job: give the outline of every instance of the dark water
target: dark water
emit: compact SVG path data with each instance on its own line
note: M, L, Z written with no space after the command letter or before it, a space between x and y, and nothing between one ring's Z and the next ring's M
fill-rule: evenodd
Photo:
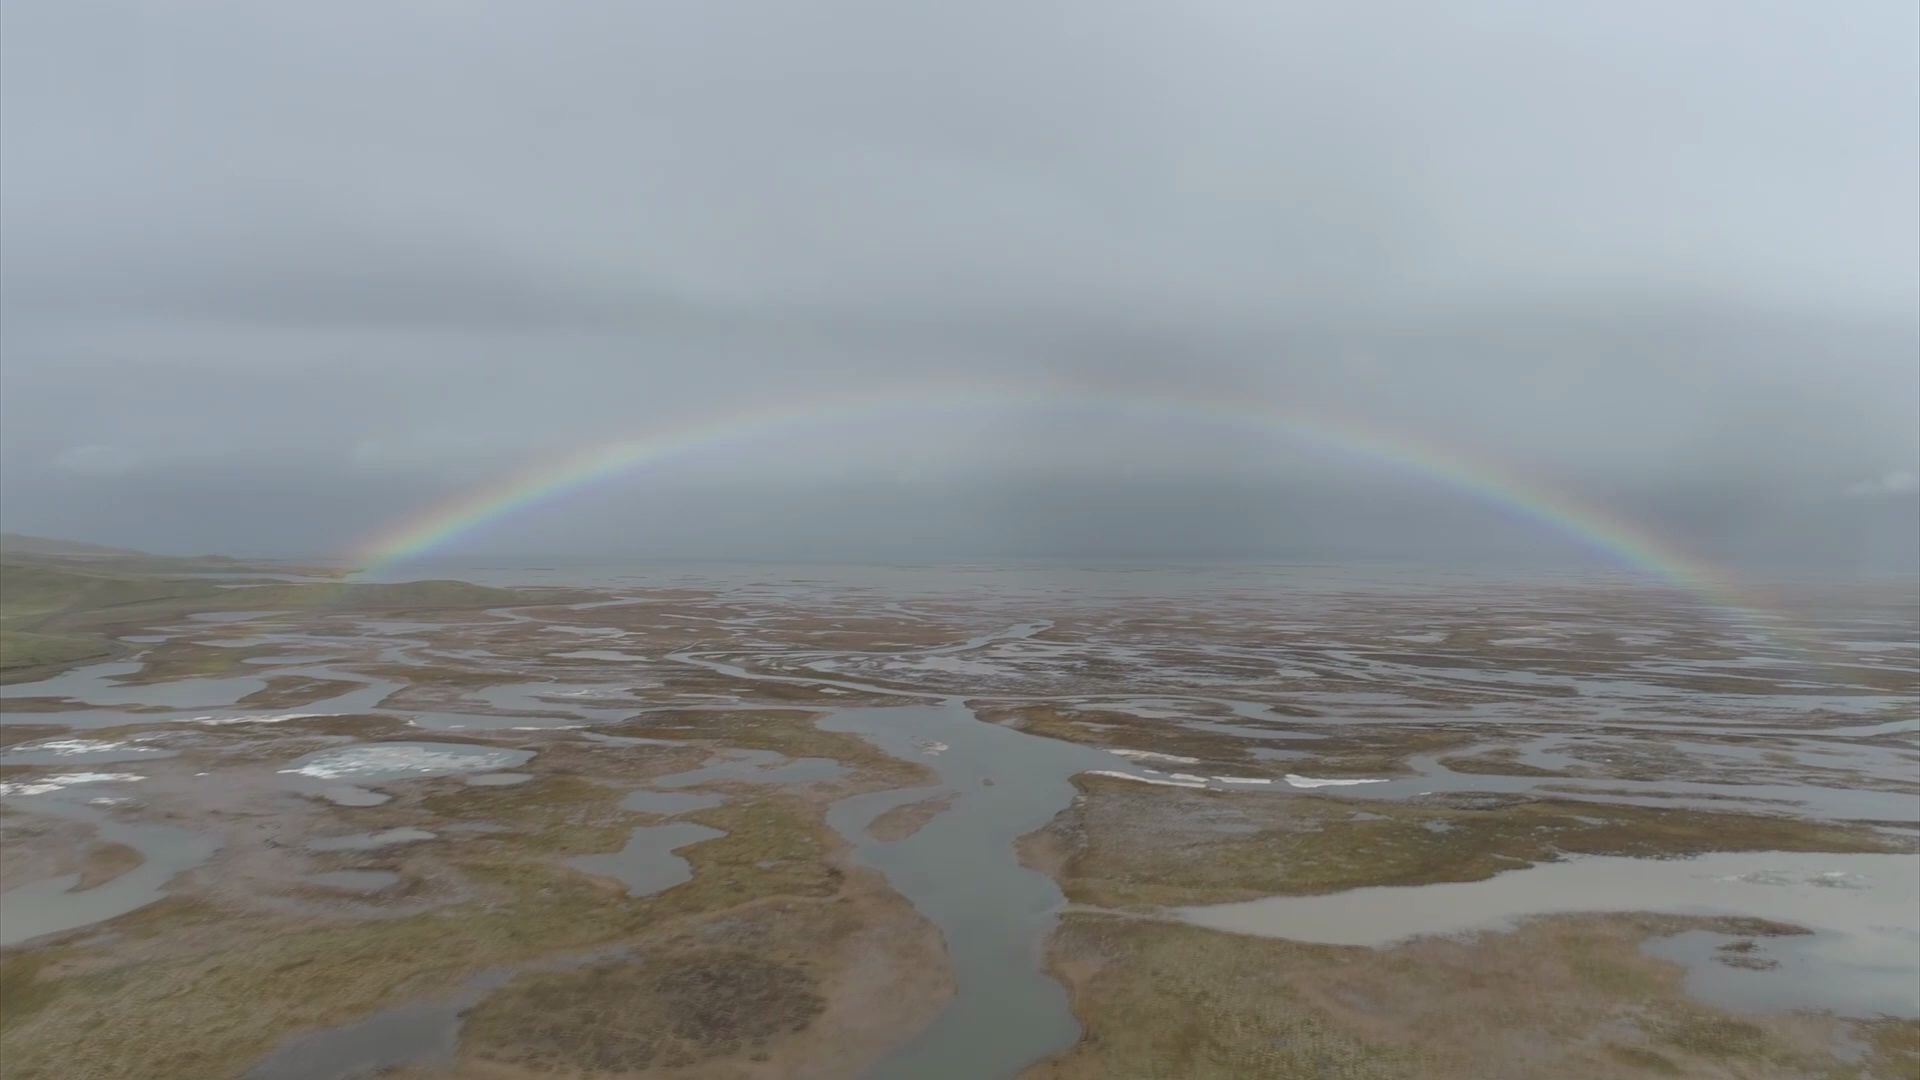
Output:
M829 823L855 846L859 860L881 871L944 935L957 986L957 996L933 1024L875 1069L872 1077L908 1080L973 1080L1014 1075L1025 1066L1070 1046L1080 1034L1063 988L1041 971L1042 947L1064 899L1052 879L1018 864L1015 840L1052 820L1076 795L1068 778L1083 769L1112 766L1113 758L1099 751L1045 740L979 721L956 700L939 705L847 710L821 720L825 730L857 733L894 756L923 761L939 773L940 787L866 793L839 801L828 813ZM910 837L896 842L876 841L865 830L877 814L943 790L957 793L951 806ZM946 744L938 755L925 754L927 744Z
M432 1001L414 1002L388 1009L346 1027L324 1030L288 1039L246 1074L247 1080L343 1080L350 1077L370 1076L401 1065L442 1066L452 1063L458 1042L462 1014L512 977L508 971L487 971L467 981L452 996Z
M1736 1012L1777 1013L1809 1009L1831 1011L1841 1016L1866 1017L1881 1015L1920 1017L1920 928L1877 925L1869 928L1821 929L1812 934L1746 940L1751 950L1729 953L1729 947L1747 949L1740 938L1700 929L1649 942L1644 950L1651 955L1683 965L1687 969L1686 988L1690 996Z
M1650 943L1649 953L1687 966L1690 994L1738 1011L1830 1010L1847 1016L1920 1015L1920 862L1906 854L1732 852L1676 859L1583 856L1516 869L1480 881L1360 888L1326 895L1277 897L1179 910L1175 914L1197 925L1238 933L1338 945L1380 947L1418 936L1504 929L1519 919L1553 913L1636 911L1757 917L1806 928L1812 933L1757 940L1755 958L1772 964L1764 969L1727 966L1713 954L1729 937L1697 930Z
M644 897L692 880L692 865L674 852L691 845L725 836L723 831L692 823L680 822L635 828L620 852L577 856L565 860L567 864L586 873L614 878L624 884L630 897Z
M220 846L216 838L175 826L118 822L94 808L43 795L32 800L32 812L93 823L102 842L121 843L139 852L143 860L139 866L105 883L81 892L68 892L78 881L78 874L37 881L0 893L0 945L11 945L46 934L77 929L123 915L161 899L170 879L205 862Z

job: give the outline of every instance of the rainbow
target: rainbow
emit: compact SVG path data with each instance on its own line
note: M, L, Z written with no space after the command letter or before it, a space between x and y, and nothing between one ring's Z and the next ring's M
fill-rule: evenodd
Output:
M1474 454L1399 432L1389 432L1304 409L1281 409L1251 400L1178 397L1157 389L1151 394L1101 390L973 386L929 387L792 403L708 417L659 429L643 436L597 444L534 465L434 505L365 541L351 558L362 570L379 570L435 552L491 523L631 472L722 447L835 424L907 414L972 412L981 409L1061 408L1143 420L1180 419L1255 429L1426 478L1598 552L1618 564L1726 608L1753 608L1717 570L1642 527L1598 505Z

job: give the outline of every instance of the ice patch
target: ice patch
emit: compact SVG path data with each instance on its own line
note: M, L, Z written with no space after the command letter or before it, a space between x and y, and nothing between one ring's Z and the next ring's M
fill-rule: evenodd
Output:
M134 782L146 779L143 775L120 773L104 773L87 772L53 775L32 781L12 782L0 782L0 797L36 795L52 793L74 785L107 782Z
M194 722L207 726L219 726L256 723L267 724L320 716L328 714L287 713L281 714L256 715L233 717L202 716L194 718Z
M1191 781L1169 778L1148 777L1112 770L1089 770L1088 774L1122 779L1149 784L1187 788L1205 788L1204 778L1195 778Z
M1284 779L1291 787L1307 789L1332 786L1346 786L1388 782L1384 779L1311 778L1295 774L1286 774Z
M166 751L153 747L132 746L125 742L76 738L49 740L15 746L13 751L26 751L47 752L61 757L87 755L124 750L131 753L166 753Z
M1840 871L1831 871L1808 874L1802 874L1777 870L1762 870L1747 874L1725 877L1717 880L1747 884L1774 886L1808 885L1826 888L1859 889L1868 887L1869 883L1859 876Z
M329 752L296 767L278 770L282 774L296 774L320 779L393 778L487 771L521 764L533 755L523 751L487 750L464 746L454 751L425 745L376 744L351 747Z
M943 742L928 740L924 740L918 744L923 752L929 756L936 756L949 749L949 745Z
M1197 758L1152 751L1120 748L1105 748L1109 753L1129 759L1161 761L1184 764L1196 764L1201 760Z
M1216 782L1228 784L1240 784L1263 785L1272 784L1272 780L1268 778L1240 777L1229 777L1218 776L1211 778Z

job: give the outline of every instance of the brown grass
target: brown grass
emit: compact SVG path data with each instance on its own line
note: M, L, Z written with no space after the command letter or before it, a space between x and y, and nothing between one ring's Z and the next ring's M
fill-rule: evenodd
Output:
M122 844L109 842L95 844L89 847L84 857L78 879L69 891L76 892L84 891L106 883L138 867L144 860L137 850Z
M1907 849L1872 829L1769 816L1553 800L1517 800L1481 810L1430 803L1350 800L1312 796L1269 798L1145 787L1117 779L1083 776L1075 780L1085 795L1025 845L1030 861L1050 867L1071 901L1108 907L1213 903L1270 895L1323 893L1370 885L1406 885L1483 879L1504 870L1573 854L1660 857L1747 850L1869 852Z
M1779 1080L1812 1076L1900 1076L1899 1072L1853 1072L1832 1051L1847 1022L1815 1015L1790 1015L1758 1024L1694 1003L1685 996L1679 967L1642 955L1638 946L1649 935L1672 932L1697 920L1635 916L1555 918L1531 921L1516 932L1465 939L1424 939L1385 950L1331 947L1237 936L1175 924L1091 915L1068 915L1050 946L1051 967L1067 982L1086 1034L1074 1049L1029 1071L1029 1080L1078 1080L1097 1077L1194 1078L1481 1080L1504 1077L1577 1077L1610 1080L1663 1075ZM1909 1036L1899 1028L1868 1029L1891 1045Z
M909 838L951 806L955 797L953 793L944 793L895 807L876 816L868 825L865 832L874 839L883 842L896 842Z

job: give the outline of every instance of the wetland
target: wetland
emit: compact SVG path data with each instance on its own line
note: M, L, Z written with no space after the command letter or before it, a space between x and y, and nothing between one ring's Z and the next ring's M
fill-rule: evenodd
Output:
M1303 575L1079 573L1069 591L1026 574L640 569L618 581L261 582L217 589L144 562L137 572L38 558L6 561L9 644L0 726L0 1044L9 1077L441 1077L1744 1076L1908 1077L1920 1063L1920 635L1909 597L1834 586L1793 597L1802 630L1619 582L1489 581L1429 588Z

